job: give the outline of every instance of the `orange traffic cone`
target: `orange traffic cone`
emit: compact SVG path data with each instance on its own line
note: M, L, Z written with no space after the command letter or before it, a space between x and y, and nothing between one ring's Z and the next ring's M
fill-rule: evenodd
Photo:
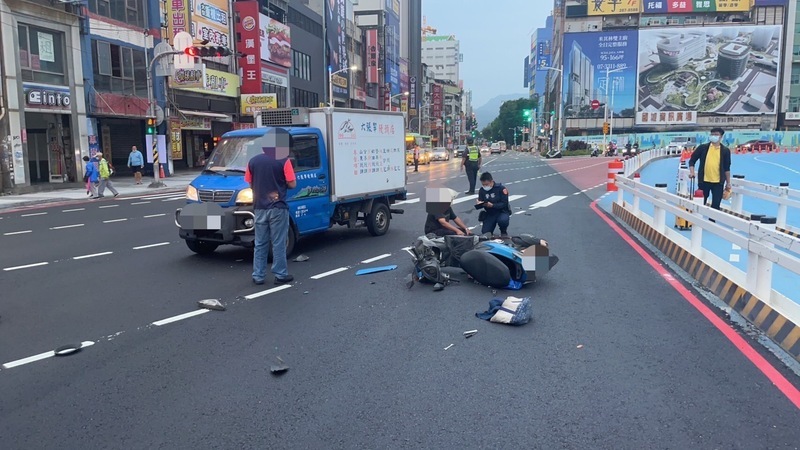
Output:
M165 175L163 167L159 163L159 169L160 175L159 175L161 179L165 178Z

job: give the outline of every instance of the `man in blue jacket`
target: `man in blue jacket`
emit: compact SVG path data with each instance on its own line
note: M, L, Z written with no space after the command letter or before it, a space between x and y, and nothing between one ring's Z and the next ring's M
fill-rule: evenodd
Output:
M131 152L129 155L128 163L128 167L132 169L134 173L136 183L134 184L141 185L142 183L142 171L144 167L144 159L142 154L135 145L131 147Z
M510 221L510 211L508 195L508 190L502 184L494 182L492 175L488 172L484 172L480 178L482 186L478 196L478 203L476 207L485 210L481 234L494 233L495 228L499 226L502 237L508 237L507 231Z

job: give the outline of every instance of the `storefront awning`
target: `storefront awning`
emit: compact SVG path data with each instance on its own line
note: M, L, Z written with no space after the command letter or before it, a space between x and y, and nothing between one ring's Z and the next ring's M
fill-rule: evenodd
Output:
M207 117L217 119L220 121L231 122L231 116L225 114L208 112L197 111L187 110L182 110L178 109L179 113L185 116L190 116Z

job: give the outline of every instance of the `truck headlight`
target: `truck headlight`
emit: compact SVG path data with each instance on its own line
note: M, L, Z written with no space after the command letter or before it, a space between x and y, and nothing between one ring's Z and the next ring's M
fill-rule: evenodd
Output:
M236 204L253 204L253 193L252 188L247 188L239 191L236 198Z
M189 185L186 190L186 196L187 200L195 201L199 201L198 193L197 189L193 186Z

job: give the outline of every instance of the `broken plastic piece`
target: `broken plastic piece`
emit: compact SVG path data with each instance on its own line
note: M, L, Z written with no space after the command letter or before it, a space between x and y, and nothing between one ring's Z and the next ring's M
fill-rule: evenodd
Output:
M301 254L302 255L298 255L294 260L296 262L304 262L309 260L310 259L308 256Z
M281 375L285 373L285 372L289 370L288 366L284 364L279 364L281 365L272 365L270 368L271 373L274 375Z
M393 270L397 268L397 265L387 265L389 266L384 266L365 269L358 270L355 274L356 276L375 273Z
M440 283L436 283L433 288L434 291L441 291L444 289L444 285Z
M414 278L413 274L410 274L405 277L405 283L407 288L410 289L413 287L415 281Z
M450 344L450 345L444 348L444 350L447 350L454 346L454 344Z
M220 301L216 299L207 299L198 301L198 307L211 310L221 311L225 311L226 308L222 305Z
M469 338L475 335L478 331L479 330L470 330L463 333L463 334L465 338Z

